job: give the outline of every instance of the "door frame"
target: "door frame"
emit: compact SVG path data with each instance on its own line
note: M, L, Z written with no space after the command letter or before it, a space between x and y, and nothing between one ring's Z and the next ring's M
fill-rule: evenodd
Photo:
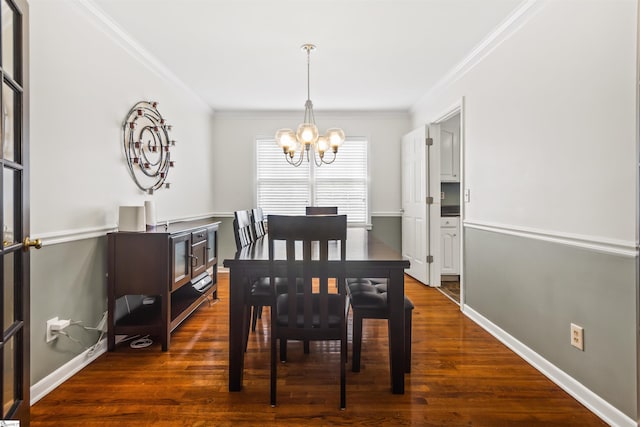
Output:
M459 113L460 117L460 123L459 138L460 148L459 152L460 160L460 210L460 247L459 251L460 267L460 298L459 305L461 311L464 311L465 303L465 280L464 275L465 265L464 261L465 233L464 221L466 217L466 203L464 195L468 189L466 182L465 171L465 112L465 100L463 96L430 121L430 124L441 124ZM438 243L440 239L439 232L438 232Z

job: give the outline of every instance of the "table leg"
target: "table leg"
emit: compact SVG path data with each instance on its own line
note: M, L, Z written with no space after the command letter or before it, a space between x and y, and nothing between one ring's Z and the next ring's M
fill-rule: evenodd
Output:
M246 313L247 308L244 300L245 296L244 284L245 280L245 276L244 272L235 268L230 268L229 271L229 333L229 391L240 391L242 387L242 382L244 362L244 343L245 329L249 325L245 325Z
M404 362L404 338L404 273L402 269L390 271L389 284L387 291L388 304L390 309L388 325L389 331L389 354L392 391L395 394L404 394L404 375L405 371Z

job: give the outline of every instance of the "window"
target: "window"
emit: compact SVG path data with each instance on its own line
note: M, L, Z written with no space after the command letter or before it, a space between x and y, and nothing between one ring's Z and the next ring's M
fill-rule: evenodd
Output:
M368 182L367 141L363 138L348 138L340 148L335 162L317 167L312 160L308 163L305 159L302 165L294 167L287 163L282 151L273 138L257 139L257 206L261 207L266 215L273 214L304 215L306 206L337 206L339 214L346 214L348 222L352 225L367 225L369 221L368 200Z

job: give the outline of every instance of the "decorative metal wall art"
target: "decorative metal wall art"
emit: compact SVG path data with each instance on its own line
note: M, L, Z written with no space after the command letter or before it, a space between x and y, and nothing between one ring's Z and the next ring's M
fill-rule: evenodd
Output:
M175 146L175 141L170 139L169 132L173 128L165 120L157 109L158 103L153 101L141 101L134 105L127 115L123 124L123 141L125 155L131 176L138 187L149 194L163 187L170 188L170 183L166 181L169 169L176 163L171 159L170 153L171 147Z

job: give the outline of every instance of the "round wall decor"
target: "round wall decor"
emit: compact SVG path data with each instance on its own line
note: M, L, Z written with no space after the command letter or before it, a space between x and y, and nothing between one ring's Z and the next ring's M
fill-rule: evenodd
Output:
M175 146L175 141L170 139L169 132L172 128L161 115L157 108L158 103L151 101L142 101L135 104L128 113L123 124L123 141L125 155L131 176L138 187L149 194L163 187L170 188L170 183L166 181L170 167L174 167L174 162L171 158L170 153L171 147Z

